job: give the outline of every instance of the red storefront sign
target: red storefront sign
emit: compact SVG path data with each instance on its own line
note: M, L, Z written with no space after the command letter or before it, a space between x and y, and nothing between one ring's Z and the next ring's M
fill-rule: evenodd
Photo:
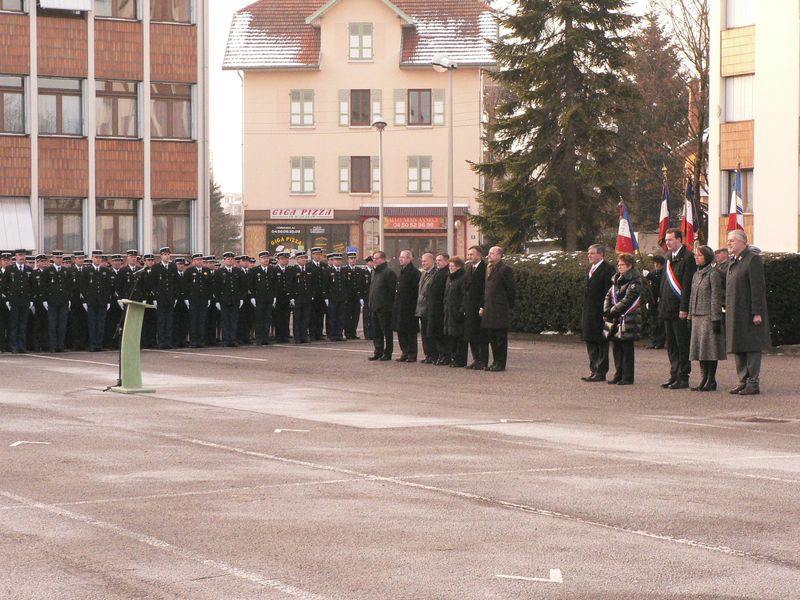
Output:
M388 230L446 230L446 218L441 216L390 216L384 218L384 228Z

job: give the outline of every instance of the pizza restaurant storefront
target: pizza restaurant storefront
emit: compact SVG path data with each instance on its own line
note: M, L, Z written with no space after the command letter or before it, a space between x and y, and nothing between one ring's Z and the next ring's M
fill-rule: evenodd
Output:
M313 247L321 247L324 253L333 252L345 252L350 248L358 245L359 230L358 211L348 211L329 209L274 209L263 211L247 211L245 217L245 253L254 257L262 250L266 249L274 254L277 248L281 246L286 250L299 250L308 251Z
M440 252L446 250L447 244L446 206L384 206L384 229L387 260L395 261L402 250L411 250L418 265L420 255L426 252ZM368 254L378 249L379 241L378 206L362 206L359 212L361 224L361 237L359 246L365 248ZM466 244L467 206L454 206L455 226L455 253L463 257L466 252Z

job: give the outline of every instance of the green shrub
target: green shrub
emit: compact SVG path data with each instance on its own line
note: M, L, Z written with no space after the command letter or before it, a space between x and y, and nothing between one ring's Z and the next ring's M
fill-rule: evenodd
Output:
M516 331L536 333L547 331L579 334L585 279L588 269L588 260L585 252L556 252L508 256L505 261L513 266L517 288L516 305L512 320L512 329ZM773 345L800 344L800 319L796 315L800 302L800 254L765 254L765 269L769 317ZM642 310L644 331L648 332L653 323L648 310ZM639 270L651 270L654 266L649 258L645 257L639 261ZM645 285L643 302L649 302L649 289ZM606 258L612 264L616 263L615 255L611 252Z

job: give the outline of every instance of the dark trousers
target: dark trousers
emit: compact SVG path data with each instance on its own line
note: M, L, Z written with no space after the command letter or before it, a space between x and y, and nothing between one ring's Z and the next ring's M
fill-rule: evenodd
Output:
M373 336L372 331L372 314L370 311L368 302L365 298L362 314L363 315L362 320L363 330L365 339L372 339Z
M740 383L745 384L754 384L758 385L760 381L760 373L762 358L762 352L753 352L735 353L735 364L737 373Z
M412 332L404 332L398 331L397 334L398 344L401 351L401 356L407 356L405 357L416 359L418 346L417 339L417 335L416 331Z
M288 341L290 337L289 323L291 311L291 308L288 300L280 300L279 298L273 310L273 319L275 330L275 337L280 341Z
M190 302L189 314L190 344L193 346L200 346L205 345L208 309L205 302L195 305Z
M50 304L47 312L48 322L48 346L50 351L62 351L65 349L68 315L68 310L67 305L54 305Z
M435 340L427 335L428 321L426 318L420 318L420 326L422 346L426 359L430 360L434 360L438 359L438 349L435 343Z
M392 313L389 308L372 313L374 356L382 356L391 357L393 350L393 334L391 326Z
M22 352L26 351L26 342L28 321L29 309L29 303L21 304L17 305L12 303L9 315L9 341L12 351L18 352Z
M487 334L492 354L492 363L504 368L506 367L508 350L508 329L501 329L487 328Z
M157 324L156 310L145 309L141 337L141 348L152 348L156 346ZM148 304L152 305L152 300Z
M11 351L11 346L9 340L9 312L4 302L0 302L0 351Z
M357 298L352 298L347 301L346 316L346 321L345 334L348 339L357 339L357 331L361 310L360 300Z
M633 340L620 340L615 338L612 340L615 369L614 381L634 382L634 344Z
M222 341L225 345L236 343L239 314L239 309L238 304L230 305L221 304L221 311Z
M293 311L293 333L295 342L306 342L310 341L310 334L309 332L310 322L313 306L311 302L296 302Z
M255 342L260 345L267 343L269 340L272 321L272 313L273 311L272 302L269 298L262 301L257 301L254 310L254 320Z
M219 341L218 333L220 316L220 312L216 307L215 303L212 302L207 309L206 317L206 321L205 344L213 346L217 345Z
M670 379L675 380L688 381L691 370L691 364L689 358L690 330L688 321L679 319L664 319L666 346L670 363Z
M665 344L665 330L664 321L657 316L654 316L653 319L652 333L651 338L653 346L663 347Z
M451 352L451 347L449 338L446 335L442 334L434 337L433 339L439 358L443 358L449 361L452 359Z
M248 298L244 300L242 307L240 307L239 311L237 335L239 342L243 344L249 344L251 340L251 332L253 325L253 307Z
M190 325L189 318L189 312L182 300L179 300L174 310L173 323L173 334L172 339L175 346L184 347L187 345L187 341Z
M36 350L45 350L49 345L49 321L48 312L44 307L42 302L36 302L35 305L36 312L33 316L33 345Z
M586 347L589 360L590 372L592 376L596 376L605 377L609 369L609 354L608 341L596 342L586 341Z
M106 323L107 309L104 303L99 305L88 305L87 312L88 340L88 345L90 350L102 350Z
M473 361L488 364L489 347L486 329L480 328L476 331L473 331L469 338L469 345L472 355Z
M80 301L73 300L71 308L69 312L68 325L68 336L71 349L76 350L82 350L86 348L87 344L87 313Z
M321 340L323 337L324 324L327 310L323 298L317 298L313 300L310 322L310 334L313 340Z
M158 345L164 347L173 345L173 331L174 307L171 302L162 302L158 304L156 311L157 313L158 341Z
M468 342L461 336L447 336L449 354L451 358L451 363L460 366L466 366L468 351Z
M328 339L332 341L337 340L344 339L344 332L347 306L345 301L339 301L329 300L327 316L329 325L328 334Z

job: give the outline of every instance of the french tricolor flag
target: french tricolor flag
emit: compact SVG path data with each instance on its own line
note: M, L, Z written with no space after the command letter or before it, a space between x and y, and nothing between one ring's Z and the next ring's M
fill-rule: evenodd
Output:
M684 237L684 241L689 251L694 251L695 239L699 229L698 219L694 209L693 188L691 179L689 179L687 186L684 213L681 227Z
M736 170L736 181L731 196L728 220L727 231L733 231L739 229L744 230L743 221L743 208L742 185L741 170L738 166Z
M620 213L620 219L616 247L616 252L624 252L633 253L639 249L638 243L634 229L629 217L628 211L623 201L620 201L619 205Z
M670 226L670 194L667 179L665 174L662 190L659 223L658 243L664 252L667 250L665 240L666 233Z

